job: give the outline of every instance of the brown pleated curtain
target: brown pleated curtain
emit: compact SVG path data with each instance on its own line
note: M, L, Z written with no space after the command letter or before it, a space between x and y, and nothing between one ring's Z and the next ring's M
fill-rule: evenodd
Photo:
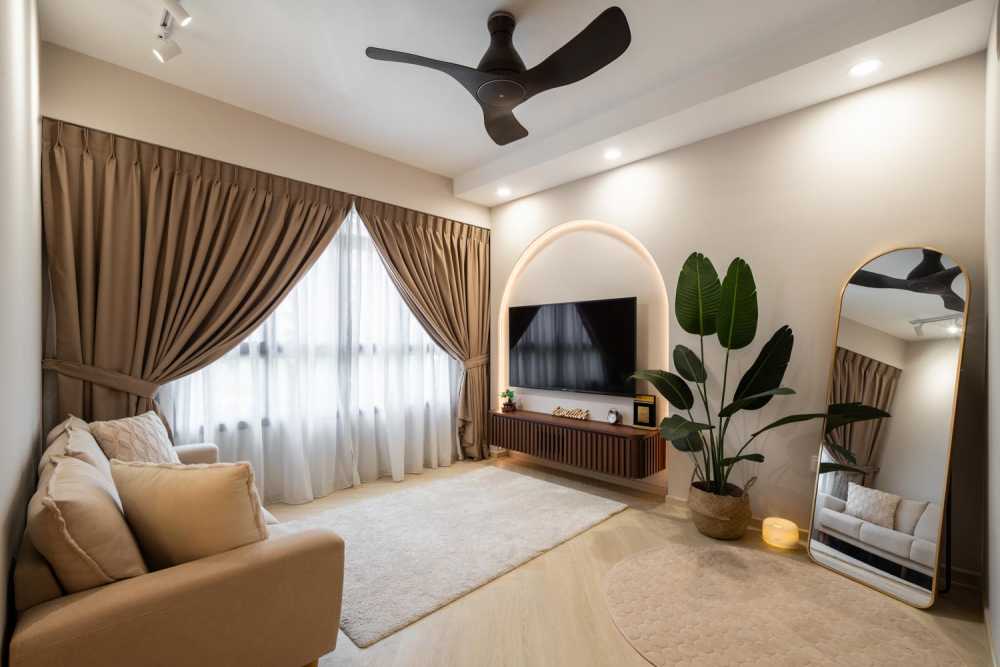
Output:
M402 297L433 339L452 357L463 363L464 369L458 408L460 441L465 455L479 459L487 456L486 427L488 398L489 286L490 234L487 230L375 201L358 198L354 205L366 225Z
M830 398L830 403L860 402L889 412L902 370L890 365L838 346L836 350ZM865 474L857 482L863 485L871 486L878 471L877 464L883 419L855 423L834 431L830 436L835 443L851 451L856 458L857 466L865 470ZM837 476L834 487L842 497L846 497L847 480L857 474L831 473ZM835 452L826 450L839 463L850 463Z
M240 342L270 314L331 241L352 203L349 195L59 121L44 119L42 168L43 222L55 326L55 358L43 361L43 367L58 372L59 411L92 420L131 416L155 407L153 397L160 386L208 365Z

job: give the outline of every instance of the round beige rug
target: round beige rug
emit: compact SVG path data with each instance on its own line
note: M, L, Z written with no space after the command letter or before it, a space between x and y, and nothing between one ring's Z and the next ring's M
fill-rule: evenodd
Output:
M965 665L963 659L934 629L920 621L921 612L802 559L749 548L725 545L694 546L673 545L640 553L616 564L607 576L605 593L611 614L622 634L648 661L657 666L778 665L785 666L828 665L915 666Z

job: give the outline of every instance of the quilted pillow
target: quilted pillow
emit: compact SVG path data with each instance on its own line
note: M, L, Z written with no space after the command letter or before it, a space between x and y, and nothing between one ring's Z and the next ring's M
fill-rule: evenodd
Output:
M155 412L150 411L138 416L114 420L93 422L89 424L90 431L108 458L129 462L133 461L151 463L181 463L171 443L163 422Z
M848 486L848 496L845 512L860 519L893 530L896 509L901 499L899 496L863 486L850 482Z
M68 456L55 456L44 472L37 491L29 503L27 521L27 534L37 551L45 557L65 591L70 594L146 573L146 566L122 512L120 499L111 480L91 464Z
M114 481L120 495L128 521L150 566L157 569L184 563L266 539L268 535L250 464L246 462L184 465L176 464L154 464L113 460L111 466Z

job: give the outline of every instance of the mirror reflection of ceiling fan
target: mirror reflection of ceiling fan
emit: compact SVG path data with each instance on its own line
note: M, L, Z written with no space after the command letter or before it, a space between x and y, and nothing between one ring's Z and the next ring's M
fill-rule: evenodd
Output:
M895 289L940 296L946 309L963 313L965 309L965 300L952 290L952 284L955 278L961 274L961 268L957 266L945 269L941 260L942 253L924 248L921 261L908 274L906 278L898 278L862 269L856 272L850 280L850 284L872 288ZM950 316L943 319L952 319Z
M434 69L452 77L470 93L482 108L486 130L496 144L504 145L528 136L528 132L513 115L514 108L537 94L579 81L593 74L619 57L630 46L631 34L624 12L619 7L611 7L603 12L576 36L537 65L528 70L513 45L513 34L516 24L514 15L505 11L494 11L486 22L491 36L490 45L476 68L402 52L373 47L366 48L366 54L372 59L410 64Z

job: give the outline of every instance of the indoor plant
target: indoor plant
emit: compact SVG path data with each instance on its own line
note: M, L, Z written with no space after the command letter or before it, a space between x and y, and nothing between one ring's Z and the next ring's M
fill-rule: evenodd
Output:
M501 407L502 412L510 412L515 410L516 406L514 402L514 391L508 388L508 389L500 393L500 398L505 399L505 400Z
M748 347L756 337L758 314L756 286L750 266L742 259L734 258L721 282L710 260L696 251L688 257L679 275L675 297L675 315L680 328L698 336L699 352L678 344L673 351L673 364L678 374L661 370L637 371L633 377L650 382L676 411L660 423L660 434L678 450L689 454L695 466L688 502L694 522L702 534L721 539L735 539L742 536L751 518L748 490L757 478L752 478L741 488L729 482L731 471L740 461L764 462L764 455L746 450L760 434L780 426L815 419L826 419L826 432L852 422L884 416L880 411L860 404L831 404L827 412L789 415L776 420L754 432L733 452L726 447L732 419L743 411L761 410L774 396L794 394L794 390L780 385L792 353L794 337L790 326L781 326L762 347L756 359L744 374L728 399L729 364L733 351ZM714 404L708 384L709 375L705 362L705 338L716 335L725 352L719 399Z

